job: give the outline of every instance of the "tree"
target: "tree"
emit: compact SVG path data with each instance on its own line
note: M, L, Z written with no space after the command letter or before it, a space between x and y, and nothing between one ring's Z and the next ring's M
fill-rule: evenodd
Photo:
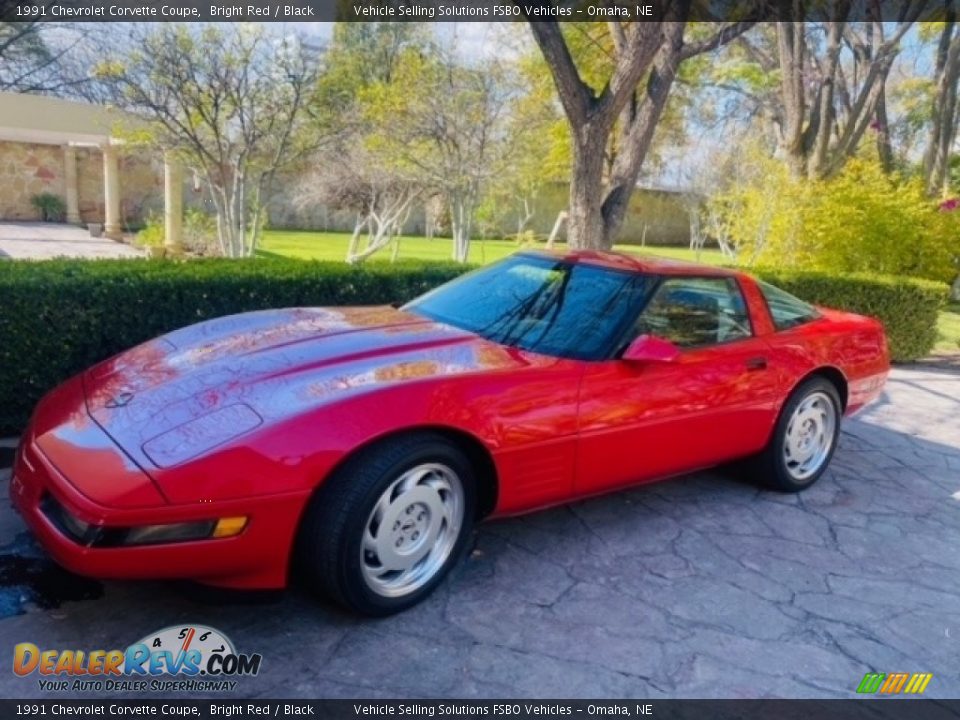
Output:
M587 81L578 67L559 23L528 16L528 24L548 65L571 129L573 157L568 224L568 242L574 247L610 248L622 223L625 212L681 64L686 60L723 45L747 30L753 23L748 21L726 24L699 39L684 38L691 4L682 0L669 5L664 19L652 22L609 22L607 27L613 52L602 84ZM609 139L615 130L617 134L618 151L605 177L604 158Z
M776 28L781 100L777 121L781 147L795 175L821 179L839 170L847 159L853 155L871 123L886 138L887 124L884 90L900 41L924 9L927 0L913 0L900 5L898 21L889 33L883 21L849 22L852 2L834 3L831 21L823 23L778 22ZM755 57L769 66L771 61L755 48ZM889 165L889 153L882 146L881 151Z
M19 90L27 78L35 72L37 68L50 62L51 55L40 34L42 25L38 22L0 22L0 90Z
M957 96L960 77L960 28L957 24L956 8L953 0L949 0L945 18L942 23L937 46L933 83L934 89L931 106L931 122L924 159L924 172L927 191L932 195L948 192L950 155L956 138L957 128Z
M425 197L426 187L415 170L384 151L384 145L380 138L395 131L394 118L389 114L377 115L376 100L394 81L397 68L408 53L418 56L427 47L428 35L425 27L417 23L336 23L332 41L325 58L325 71L319 78L311 120L319 133L333 136L335 141L313 158L310 171L298 194L301 204L319 203L354 212L356 220L346 256L347 263L359 262L388 246L400 232L415 202ZM365 231L366 241L361 251L360 240Z
M252 256L257 246L276 173L293 165L320 141L315 132L309 132L305 118L316 84L317 70L295 37L271 35L260 26L251 24L193 27L183 24L158 24L141 32L137 48L102 62L96 75L115 89L115 101L144 118L147 127L135 131L132 138L180 155L204 179L217 215L217 230L221 252L228 257Z
M518 90L506 110L506 118L503 124L503 146L498 152L507 160L499 164L496 175L496 182L488 184L483 207L487 211L491 231L501 230L501 220L507 217L513 219L517 238L523 237L537 212L540 194L545 185L552 182L565 182L569 175L570 160L568 128L556 104L555 90L540 56L528 53L511 69L517 73L512 82L516 82Z
M310 173L306 176L299 198L301 203L319 202L331 207L353 211L356 215L356 221L345 258L348 263L360 262L389 245L400 234L415 202L422 198L425 190L417 177L405 174L401 168L384 161L364 145L363 139L350 134L344 142L338 143L317 156ZM366 243L361 251L360 244L361 234L366 230Z
M60 95L80 95L90 81L84 69L75 66L72 61L80 45L89 37L83 26L58 23L28 22L0 22L0 90L27 93L46 93ZM49 3L41 3L35 7L48 7Z
M447 202L453 243L452 258L457 262L467 262L476 212L485 188L506 159L505 124L510 103L510 86L505 68L494 59L472 67L459 62L454 53L435 47L428 52L407 52L398 65L393 82L373 84L363 95L367 121L378 130L368 141L384 161L418 177L426 194L440 194Z

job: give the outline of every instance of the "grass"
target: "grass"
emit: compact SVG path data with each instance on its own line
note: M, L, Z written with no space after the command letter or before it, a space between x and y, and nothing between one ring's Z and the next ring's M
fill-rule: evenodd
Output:
M934 354L960 354L960 303L952 302L940 313L938 321L938 339L934 349Z
M303 259L341 261L345 259L350 235L346 233L280 230L266 230L262 239L259 252L263 255L276 255ZM437 261L450 260L451 239L439 237L432 240L426 238L402 236L400 240L399 258ZM522 248L512 240L476 240L471 243L469 262L484 264L498 260ZM637 254L650 254L678 259L695 261L695 253L686 248L668 247L641 247L630 245L617 245L614 250ZM700 257L700 262L719 265L726 258L717 250L703 250ZM388 247L371 256L368 262L385 262L391 260L392 247Z

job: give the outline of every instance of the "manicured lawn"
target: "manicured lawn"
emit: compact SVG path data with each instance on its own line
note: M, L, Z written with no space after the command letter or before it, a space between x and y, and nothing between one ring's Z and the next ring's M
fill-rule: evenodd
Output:
M935 354L960 354L960 303L951 303L939 314L938 327L938 339L934 349Z
M260 253L264 255L277 255L304 259L341 261L345 259L350 234L344 233L277 230L266 230L261 242ZM441 261L450 259L451 239L439 237L431 240L421 237L401 237L399 257L403 259L416 259ZM511 240L476 240L471 243L470 262L483 264L502 258L522 248ZM696 255L687 248L663 248L620 245L614 248L619 251L651 254L693 261ZM706 250L701 253L700 262L718 264L724 261L724 256L717 250ZM391 260L392 247L387 247L371 257L368 262L383 262Z

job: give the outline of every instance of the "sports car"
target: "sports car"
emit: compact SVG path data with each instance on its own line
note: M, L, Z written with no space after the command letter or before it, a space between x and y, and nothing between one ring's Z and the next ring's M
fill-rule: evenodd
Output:
M11 500L52 557L73 572L104 578L185 578L231 588L281 588L293 577L360 614L384 615L410 607L434 590L467 546L475 521L508 516L735 461L773 489L792 493L809 487L823 474L836 447L841 420L879 395L890 367L884 330L875 319L814 306L734 270L611 253L523 251L444 285L402 306L276 309L222 317L171 332L94 366L54 389L39 402L15 456Z

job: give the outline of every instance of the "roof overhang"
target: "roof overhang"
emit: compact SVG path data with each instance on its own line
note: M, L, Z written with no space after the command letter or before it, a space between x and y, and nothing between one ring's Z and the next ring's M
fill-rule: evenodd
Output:
M0 92L0 140L28 143L63 145L103 145L111 142L111 135L121 123L128 124L133 118L129 114L103 106L51 97L5 92Z

